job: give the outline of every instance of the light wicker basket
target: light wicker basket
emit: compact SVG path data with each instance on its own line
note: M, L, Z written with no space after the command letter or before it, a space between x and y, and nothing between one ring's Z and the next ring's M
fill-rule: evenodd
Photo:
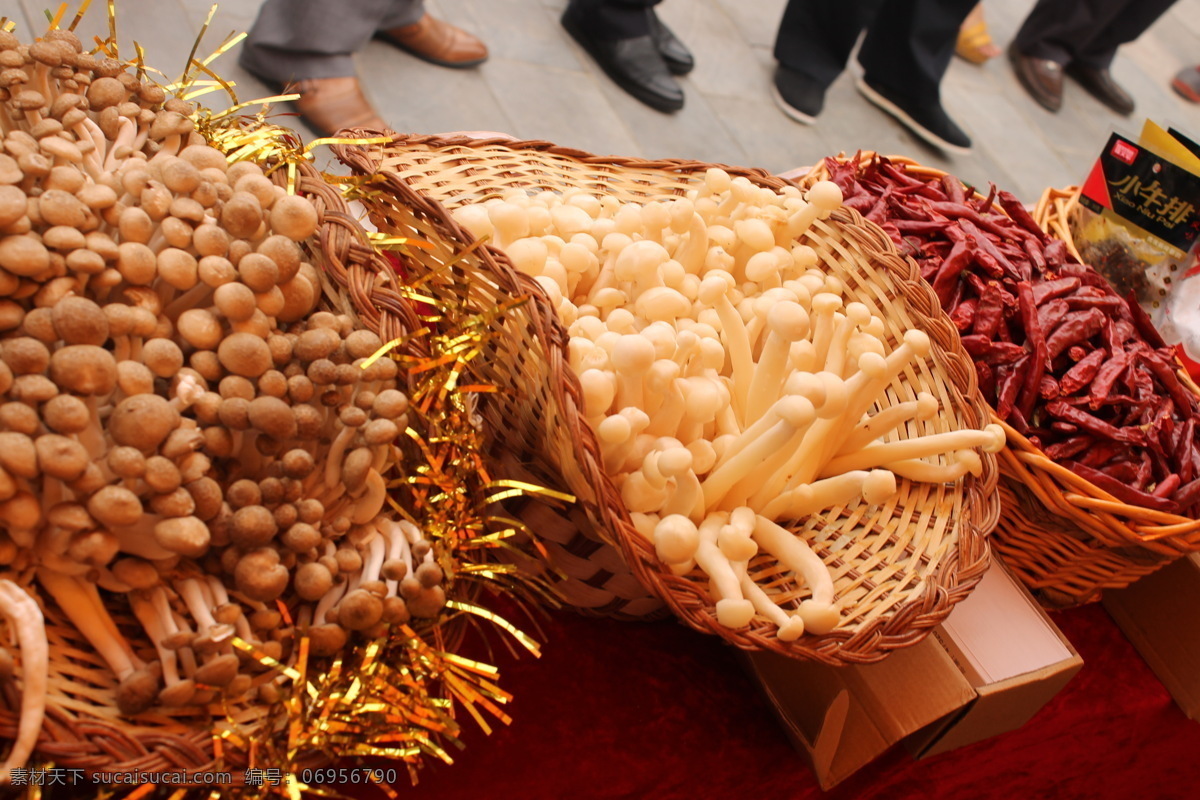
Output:
M1103 590L1124 587L1181 556L1200 550L1200 520L1131 505L1123 502L1050 460L1038 447L992 415L1006 430L1007 446L999 455L1002 514L991 540L995 551L1048 607L1067 607L1097 600ZM1078 259L1071 237L1068 218L1078 194L1077 190L1047 189L1033 211L1035 220L1051 235L1061 239ZM897 155L887 158L914 177L939 179L947 173ZM1200 397L1200 393L1181 368L1180 380ZM809 173L809 179L818 179L826 173L820 164ZM874 154L860 154L861 163L867 163ZM1006 213L996 205L996 213Z
M773 626L758 617L745 629L731 630L718 625L703 573L675 576L657 560L652 544L636 532L612 482L601 466L595 436L582 418L579 385L567 362L565 333L538 284L513 270L506 255L486 248L492 254L473 273L467 264L444 280L469 283L482 304L517 295L528 296L529 324L514 332L523 338L499 346L479 365L491 381L509 375L510 395L494 395L483 413L514 461L578 497L578 511L559 531L544 517L535 532L546 539L576 542L609 560L614 545L640 581L694 629L719 635L740 648L765 650L837 664L878 662L892 650L919 642L979 580L989 562L985 536L999 516L995 461L987 455L982 475L951 485L919 485L901 480L898 499L882 508L856 504L832 509L793 525L832 570L842 622L832 633L781 643ZM466 240L470 236L455 224L447 209L496 197L515 187L528 191L580 189L626 201L669 198L698 185L711 164L691 161L601 157L544 142L414 136L398 137L386 145L335 145L335 152L369 188L365 201L374 221L386 232L403 234L407 208L417 207ZM892 340L911 328L925 329L935 344L932 357L888 389L890 403L910 399L921 390L933 393L947 410L920 432L979 427L988 413L977 392L972 365L931 290L921 281L914 261L901 259L884 233L851 210L841 210L809 231L810 241L829 270L844 281L847 293L887 319ZM750 564L754 580L793 601L807 596L779 566L765 559ZM763 187L780 189L785 182L762 171L722 167ZM555 562L559 570L607 571L610 567L579 559ZM443 278L429 275L428 292Z

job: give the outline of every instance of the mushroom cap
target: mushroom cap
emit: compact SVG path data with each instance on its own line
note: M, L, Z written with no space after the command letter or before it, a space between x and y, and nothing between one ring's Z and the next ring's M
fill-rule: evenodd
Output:
M338 624L349 630L364 630L378 623L382 617L383 611L383 602L378 596L362 588L350 592L342 599L338 606Z
M108 341L108 320L102 308L87 297L68 295L54 304L54 308L50 310L50 317L54 322L54 329L66 344L102 344Z
M57 434L43 434L34 441L39 466L43 474L68 482L81 478L90 462L88 451L76 440Z
M326 567L318 562L311 562L302 565L297 569L293 583L296 592L303 600L314 602L320 599L333 588L333 576Z
M160 581L159 571L149 562L135 557L123 557L114 562L109 569L117 579L135 589L147 589L157 585Z
M215 656L209 661L198 668L192 677L195 683L204 686L227 686L238 675L239 663L237 656L230 653Z
M135 525L142 517L143 509L140 499L130 490L122 486L104 486L97 491L88 499L87 506L88 512L99 522L110 527Z
M193 558L199 558L208 552L211 542L211 536L208 526L195 516L183 516L163 519L156 524L153 530L155 541L164 548L180 555Z
M346 631L338 625L330 624L312 625L307 631L307 635L310 641L310 651L314 656L327 657L335 655L346 645L348 638Z
M315 233L319 221L315 206L309 200L293 195L288 195L277 200L272 206L270 212L270 225L272 230L297 242L307 239Z
M252 378L257 378L272 367L273 363L269 347L263 339L250 333L236 332L225 338L218 347L217 354L222 366L234 374Z
M25 478L35 478L38 474L38 459L37 450L32 439L29 435L12 431L0 432L0 466L14 476Z
M260 547L269 543L274 537L277 531L277 526L272 512L262 505L248 505L235 511L230 522L230 535L233 543L245 549Z
M123 715L134 716L148 709L155 702L159 689L159 674L149 669L142 669L136 671L123 680L118 686L116 696L118 708Z
M288 569L279 563L279 557L275 550L267 548L260 548L244 555L237 563L234 573L234 579L238 590L248 598L262 602L272 602L281 595L286 588L290 577Z
M181 419L179 412L167 399L154 394L139 394L120 401L109 417L108 430L118 444L136 447L144 452L149 452L157 448L179 424Z
M116 386L117 371L115 360L110 352L96 345L86 344L64 346L52 354L49 364L49 378L62 389L78 395L105 395L111 393Z
M276 440L282 441L294 438L297 434L297 422L291 406L280 398L269 396L260 396L249 402L249 424Z

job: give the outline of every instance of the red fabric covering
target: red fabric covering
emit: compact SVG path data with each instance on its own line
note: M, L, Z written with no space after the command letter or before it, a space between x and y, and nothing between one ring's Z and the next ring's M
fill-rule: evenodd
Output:
M1187 720L1159 682L1098 604L1056 614L1055 621L1084 658L1084 666L1071 683L1022 729L952 752L916 762L901 745L826 794L820 790L805 757L793 750L764 700L723 644L673 623L635 624L590 620L567 613L557 614L545 625L545 656L514 661L500 654L501 684L514 694L512 725L486 737L467 720L466 747L453 766L429 765L415 791L398 785L402 795L468 800L496 797L547 798L771 798L841 800L1014 800L1177 800L1200 797L1200 724Z

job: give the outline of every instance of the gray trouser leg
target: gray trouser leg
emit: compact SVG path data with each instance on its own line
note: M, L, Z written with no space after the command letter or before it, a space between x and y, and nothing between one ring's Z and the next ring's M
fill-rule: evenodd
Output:
M241 66L259 77L282 84L312 78L348 77L357 74L352 55L363 48L376 32L417 22L425 14L422 0L265 0L255 22L243 44L239 60Z

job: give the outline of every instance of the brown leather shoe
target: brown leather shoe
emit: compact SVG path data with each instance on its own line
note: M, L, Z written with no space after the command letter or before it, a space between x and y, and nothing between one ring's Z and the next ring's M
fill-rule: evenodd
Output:
M1065 72L1102 103L1123 116L1131 115L1135 108L1135 102L1128 92L1115 82L1109 69L1101 69L1073 63L1066 67Z
M382 31L379 36L400 48L426 61L442 66L457 68L466 68L480 64L488 58L487 46L475 36L451 24L433 17L427 13L415 24Z
M1063 84L1063 66L1054 61L1027 56L1021 53L1012 44L1008 52L1016 77L1029 94L1043 107L1053 112L1060 110L1062 104Z
M299 92L300 98L294 103L304 120L323 136L331 136L343 128L361 127L379 130L390 130L388 126L364 96L358 77L345 77L302 80L289 87L290 91Z

